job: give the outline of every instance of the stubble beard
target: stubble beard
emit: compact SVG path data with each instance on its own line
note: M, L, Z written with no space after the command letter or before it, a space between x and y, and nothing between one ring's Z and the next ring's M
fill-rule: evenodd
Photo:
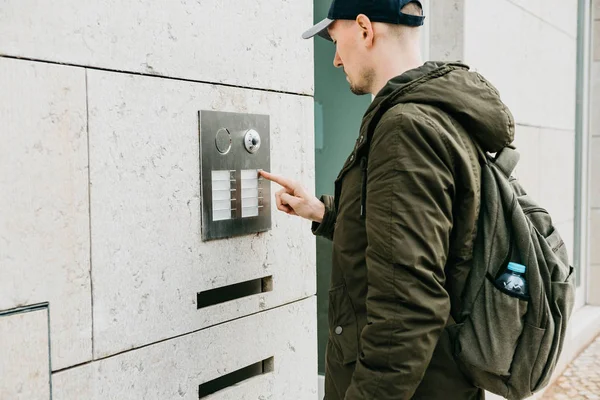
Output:
M364 95L370 93L370 89L372 86L375 76L375 72L371 69L366 69L361 72L359 82L354 82L350 79L350 89L353 94L358 95Z

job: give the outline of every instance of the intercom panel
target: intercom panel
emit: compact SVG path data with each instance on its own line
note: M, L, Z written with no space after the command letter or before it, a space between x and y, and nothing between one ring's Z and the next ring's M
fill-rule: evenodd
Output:
M270 170L270 134L269 116L263 115L234 113L202 110L199 114L201 183L202 191L202 241L267 231L271 228L270 197L270 183L259 176L258 170Z

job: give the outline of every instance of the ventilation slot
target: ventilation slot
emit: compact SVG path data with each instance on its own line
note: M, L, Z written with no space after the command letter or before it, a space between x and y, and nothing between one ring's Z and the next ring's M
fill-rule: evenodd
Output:
M251 365L200 385L199 388L199 398L203 398L226 388L248 380L252 378L272 372L274 369L274 358L272 357Z
M273 279L272 275L267 277L261 278L248 281L201 292L197 293L197 308L199 309L223 303L229 301L271 291L273 290Z

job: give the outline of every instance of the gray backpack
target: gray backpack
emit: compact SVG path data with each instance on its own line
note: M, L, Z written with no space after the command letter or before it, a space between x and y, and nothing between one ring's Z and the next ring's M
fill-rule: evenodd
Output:
M451 327L455 341L455 358L463 370L476 386L512 400L526 398L547 385L558 360L565 337L567 323L574 305L575 286L564 242L554 227L547 211L536 204L511 175L519 159L519 155L513 147L506 147L493 157L480 151L480 162L482 170L481 207L473 256L473 267L466 284L463 300L463 308L455 326ZM494 285L494 281L505 269L510 260L526 266L525 278L529 289L529 298L525 300L505 294Z

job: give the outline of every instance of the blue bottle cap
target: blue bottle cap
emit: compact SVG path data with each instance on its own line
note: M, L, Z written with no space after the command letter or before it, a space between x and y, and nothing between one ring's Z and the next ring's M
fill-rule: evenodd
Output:
M526 268L524 265L512 262L509 262L507 268L508 270L513 271L519 273L525 273L526 269Z

